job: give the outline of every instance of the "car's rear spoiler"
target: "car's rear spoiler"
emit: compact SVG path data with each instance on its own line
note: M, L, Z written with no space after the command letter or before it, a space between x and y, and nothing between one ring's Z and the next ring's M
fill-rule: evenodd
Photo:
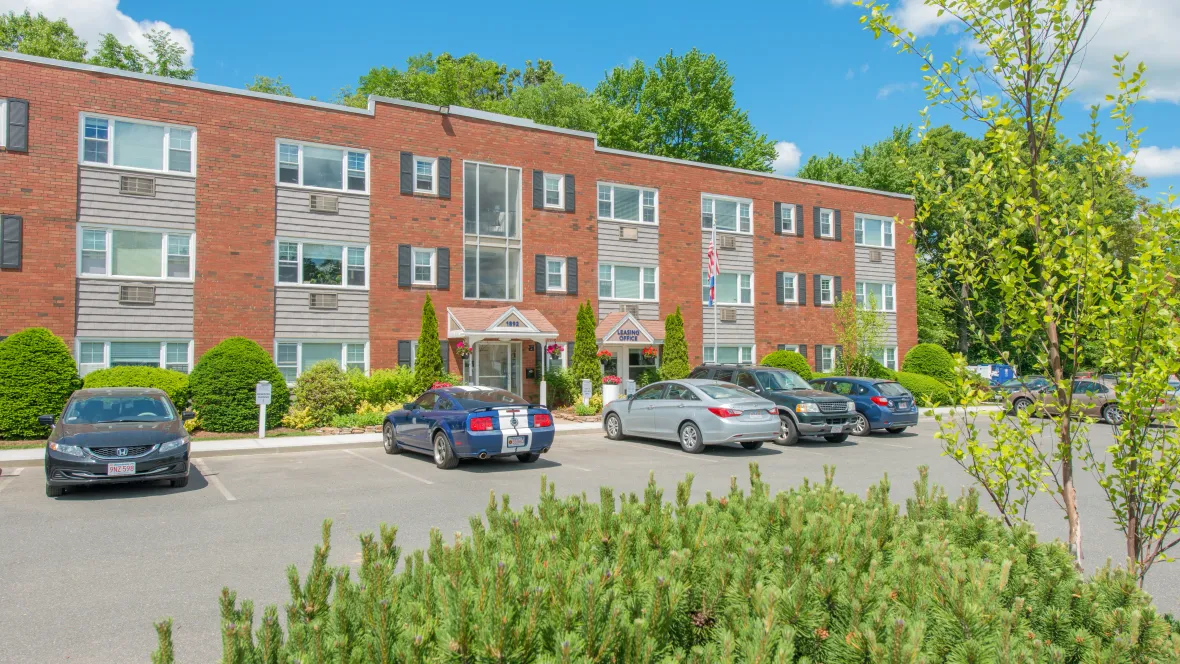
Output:
M489 406L477 408L468 412L481 412L506 409L510 408L521 409L535 408L548 410L548 407L543 405L530 403L528 404L511 404L499 406Z

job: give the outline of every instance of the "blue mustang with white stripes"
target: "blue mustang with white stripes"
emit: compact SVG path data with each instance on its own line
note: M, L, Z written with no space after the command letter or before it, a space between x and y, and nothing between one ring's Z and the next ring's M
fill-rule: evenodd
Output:
M503 389L469 386L454 386L429 390L413 402L387 415L383 424L383 445L387 454L396 454L404 450L432 454L438 468L449 469L456 467L460 458L485 458L514 455L523 463L534 462L553 445L554 433L552 415L546 407L533 404Z

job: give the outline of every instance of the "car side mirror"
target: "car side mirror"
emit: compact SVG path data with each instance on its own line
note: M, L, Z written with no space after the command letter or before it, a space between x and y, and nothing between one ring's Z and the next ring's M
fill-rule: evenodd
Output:
M415 410L418 408L418 404L414 403L407 403L403 404L403 409L406 410Z
M196 413L192 411L184 411L181 415L182 421L186 421L194 419L196 417Z
M42 425L48 426L52 426L55 424L56 416L54 415L42 415L38 417L38 423Z

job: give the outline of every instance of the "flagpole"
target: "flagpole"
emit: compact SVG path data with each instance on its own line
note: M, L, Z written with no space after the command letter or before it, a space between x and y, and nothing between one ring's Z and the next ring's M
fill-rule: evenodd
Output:
M715 297L716 277L719 273L719 258L716 247L716 223L714 219L711 230L711 247L714 253L715 267L717 274L712 276L713 291L711 301L713 312L713 323L714 341L713 345L714 355L714 362L718 363L718 318L717 305Z

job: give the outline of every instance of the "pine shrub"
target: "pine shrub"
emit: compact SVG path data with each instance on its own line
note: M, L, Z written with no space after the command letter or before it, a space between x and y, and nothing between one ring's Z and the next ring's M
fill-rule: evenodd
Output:
M435 311L430 295L427 293L423 306L420 333L416 353L414 372L416 380L416 395L429 389L433 384L443 379L444 374L442 362L438 320Z
M41 415L60 415L71 394L82 386L73 357L63 341L46 328L26 328L0 342L0 439L36 439L48 437L49 428L38 423L37 418Z
M333 360L325 360L317 363L302 372L297 378L293 394L295 406L306 409L314 426L327 426L336 416L353 412L357 401L353 386L349 378Z
M603 486L595 503L581 493L562 497L543 476L538 504L516 511L492 494L484 516L470 519L471 536L449 540L432 530L428 548L403 557L394 526L361 535L359 569L329 565L331 521L326 521L305 579L291 566L285 626L276 606L267 606L256 624L253 603L224 588L220 597L221 629L205 638L222 641L224 662L697 662L1173 662L1180 658L1180 638L1127 573L1103 568L1088 580L1074 569L1072 556L1061 542L1041 543L1027 524L1009 528L982 510L974 490L952 502L922 472L904 512L891 500L888 480L881 481L862 498L835 488L830 468L824 479L773 495L751 463L749 493L739 489L735 478L727 495L690 504L691 476L677 486L674 502L667 502L653 478L642 495L619 496ZM159 622L159 664L171 662L170 622Z
M950 389L942 382L932 377L921 374L911 373L903 371L895 373L893 378L912 394L919 405L943 406L952 404L952 395Z
M907 352L902 365L902 371L934 377L946 385L950 385L955 383L954 361L950 353L943 347L932 343L917 344Z
M136 366L122 366L94 371L83 377L83 388L126 387L138 387L159 389L165 392L177 408L183 411L189 402L188 375L180 372L156 367Z
M602 368L597 355L598 349L596 332L597 320L592 305L587 300L579 308L576 324L574 352L570 364L569 371L580 393L582 379L589 379L593 387L596 391L601 389Z
M279 426L290 405L290 395L285 380L270 356L255 342L244 337L229 337L201 356L189 377L190 395L193 408L200 413L203 430L215 432L246 432L258 429L258 407L255 403L255 385L262 380L270 381L273 399L267 409L267 429Z
M692 369L689 360L688 350L684 332L683 318L678 305L675 312L667 317L665 321L665 335L663 352L660 369L660 374L663 380L670 380L687 378Z
M805 380L812 380L812 372L806 359L796 351L778 350L768 354L762 358L760 365L790 370L799 375Z

